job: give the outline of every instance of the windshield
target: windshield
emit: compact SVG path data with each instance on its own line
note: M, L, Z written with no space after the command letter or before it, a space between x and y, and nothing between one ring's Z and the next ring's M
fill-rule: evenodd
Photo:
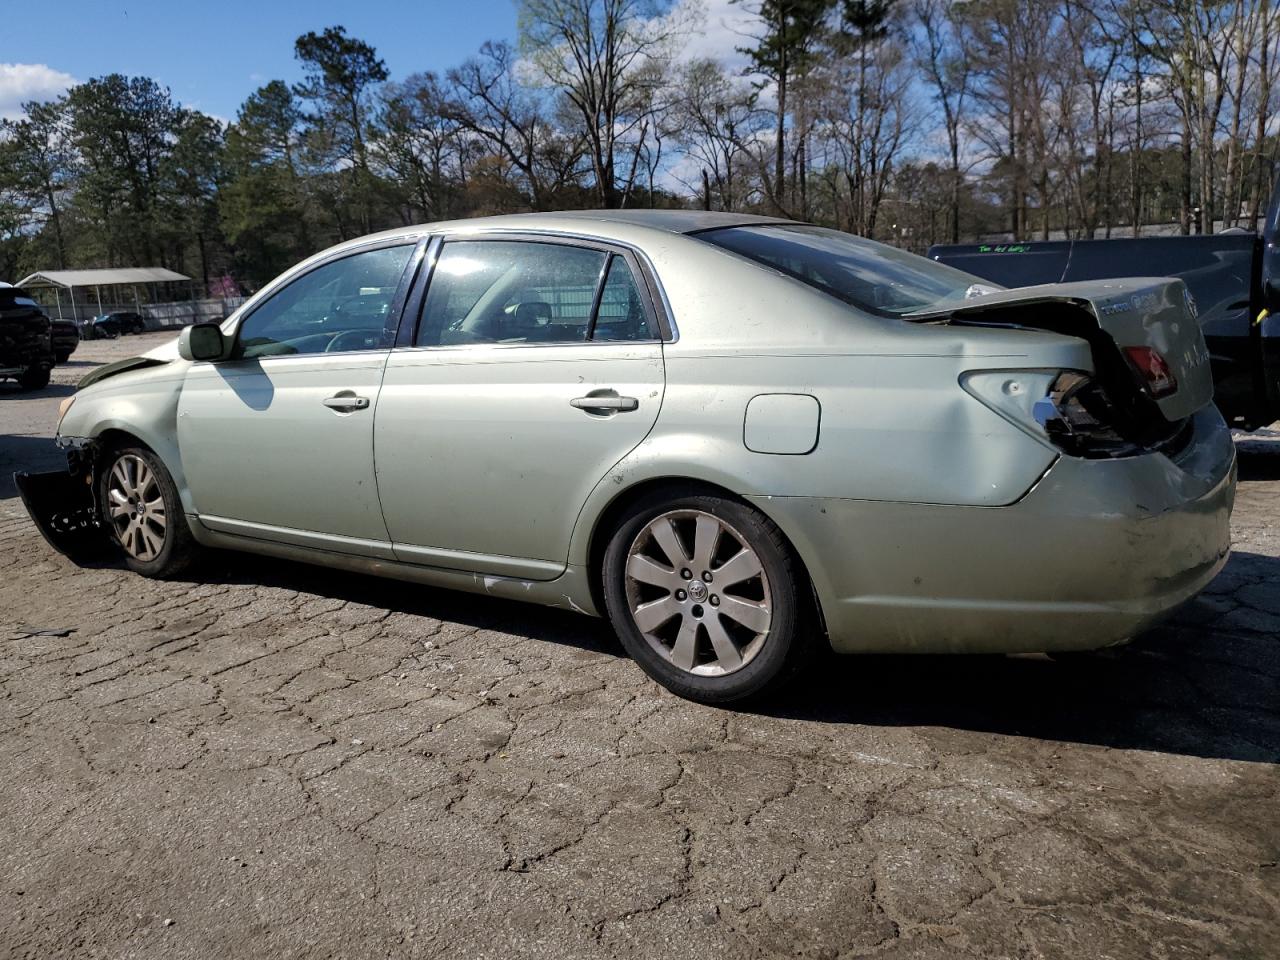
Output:
M771 267L860 309L881 316L897 316L922 310L947 300L963 300L970 286L984 281L962 271L874 241L830 229L800 224L768 224L717 229L696 233L698 238Z

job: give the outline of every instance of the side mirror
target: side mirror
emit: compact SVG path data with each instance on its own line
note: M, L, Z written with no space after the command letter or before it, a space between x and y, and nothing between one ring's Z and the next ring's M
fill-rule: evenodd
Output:
M1268 312L1273 314L1280 313L1280 279L1264 275L1262 283L1262 294L1263 306ZM1280 268L1280 251L1276 251L1276 266Z
M190 361L215 361L224 359L226 352L226 341L218 324L214 323L197 323L181 329L178 341L178 351L181 358Z

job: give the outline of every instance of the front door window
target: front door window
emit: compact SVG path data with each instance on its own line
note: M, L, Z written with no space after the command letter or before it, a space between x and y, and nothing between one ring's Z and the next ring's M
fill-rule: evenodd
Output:
M364 251L322 265L297 278L257 307L239 326L236 358L249 359L277 356L389 349L394 339L396 318L391 315L392 303L414 248L411 244Z

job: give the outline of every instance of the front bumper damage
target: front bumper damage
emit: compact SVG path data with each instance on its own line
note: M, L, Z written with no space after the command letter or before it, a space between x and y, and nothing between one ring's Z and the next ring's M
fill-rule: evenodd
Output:
M46 541L56 550L78 564L90 563L110 554L110 544L96 498L91 444L70 445L60 437L59 444L67 448L68 466L66 470L41 473L16 472L13 477L25 507Z

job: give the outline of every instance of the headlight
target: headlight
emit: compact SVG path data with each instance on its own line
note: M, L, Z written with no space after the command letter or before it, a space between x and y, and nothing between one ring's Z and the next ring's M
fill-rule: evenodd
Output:
M59 415L58 420L59 426L73 404L75 399L75 395L71 395L64 399L59 405L58 409Z

